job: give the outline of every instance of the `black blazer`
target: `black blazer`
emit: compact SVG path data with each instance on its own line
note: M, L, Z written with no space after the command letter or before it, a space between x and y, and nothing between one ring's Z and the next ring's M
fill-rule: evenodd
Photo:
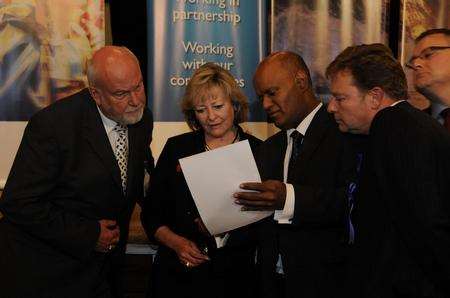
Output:
M39 112L31 118L26 128L0 202L0 209L4 216L0 223L0 264L3 269L0 281L10 280L2 287L2 296L8 289L15 294L20 288L27 293L6 295L8 297L42 297L75 297L91 297L98 286L104 281L103 275L109 265L122 262L128 235L128 225L136 200L143 197L144 157L150 143L153 124L150 112L146 109L142 121L129 126L128 135L129 141L128 186L126 196L122 194L119 168L95 103L86 89L68 98L61 100ZM113 252L108 254L95 253L94 249L100 232L98 219L112 219L118 222L121 232L120 242ZM111 271L120 273L120 267Z
M291 225L280 225L270 217L262 222L259 235L260 249L258 253L258 263L260 267L261 297L279 297L279 291L275 284L274 274L279 252L282 256L286 280L286 297L338 297L338 290L341 286L343 274L347 239L347 184L355 168L354 159L332 116L328 114L324 104L313 119L304 137L297 166L293 185L295 192L295 210ZM287 134L284 129L264 142L258 155L258 162L263 180L273 179L283 181L283 170L285 153L287 145Z
M154 297L170 297L170 295L188 295L190 290L176 281L189 278L193 280L191 284L197 283L203 289L213 286L213 276L222 275L227 279L226 275L217 271L225 272L229 270L247 272L247 267L254 266L255 238L251 228L245 227L232 231L225 247L215 251L215 242L212 237L207 239L200 233L193 220L199 216L198 212L180 167L178 160L205 151L204 131L194 131L169 138L161 153L151 179L149 196L144 202L141 215L141 220L149 238L154 241L154 234L159 227L166 225L175 233L201 245L206 243L209 247L209 255L212 260L188 272L180 262L175 252L171 249L163 245L159 246L153 269L154 280L151 285ZM238 127L240 140L248 140L253 151L262 141L245 133ZM228 285L229 288L238 283L238 279L233 283ZM202 297L200 293L196 293L197 297Z
M375 116L370 129L369 141L363 164L360 190L356 193L355 218L356 233L354 250L352 254L352 274L349 283L354 291L354 297L450 297L450 185L449 181L450 167L450 134L436 121L424 113L414 108L407 102L401 102L395 106L384 109Z

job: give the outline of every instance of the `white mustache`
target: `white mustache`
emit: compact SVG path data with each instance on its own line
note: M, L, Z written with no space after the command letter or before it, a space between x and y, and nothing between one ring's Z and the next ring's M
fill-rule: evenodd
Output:
M129 113L137 112L142 110L144 108L142 107L138 107L140 108L132 109L127 109L126 112Z

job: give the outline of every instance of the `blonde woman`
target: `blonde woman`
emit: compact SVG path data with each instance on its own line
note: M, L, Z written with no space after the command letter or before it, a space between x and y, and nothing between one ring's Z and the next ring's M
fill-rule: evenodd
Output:
M187 86L182 102L182 109L187 123L193 131L168 139L152 175L149 198L143 206L142 220L149 237L160 245L152 269L152 277L149 294L152 298L163 297L252 297L254 283L252 279L254 275L255 242L253 238L252 227L246 227L232 231L224 235L209 235L200 218L178 162L181 158L248 139L253 151L260 144L260 140L244 132L238 124L246 120L248 109L247 99L237 85L235 79L228 71L213 63L207 63L196 71Z

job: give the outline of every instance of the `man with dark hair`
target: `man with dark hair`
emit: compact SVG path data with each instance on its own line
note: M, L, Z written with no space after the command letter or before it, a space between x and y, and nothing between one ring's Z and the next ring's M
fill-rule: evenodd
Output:
M351 268L348 285L353 297L424 297L450 297L450 186L448 182L450 170L450 136L441 125L425 113L415 109L405 101L407 97L407 82L401 66L391 55L385 46L377 44L348 47L327 67L327 77L331 79L332 96L327 109L333 114L341 132L368 135L367 146L364 155L351 218L355 229L355 241L353 246Z
M153 124L151 114L145 107L145 94L139 63L134 55L126 48L107 46L95 52L88 68L89 88L53 104L34 115L29 121L6 184L0 203L0 210L4 217L0 221L0 296L12 298L29 297L123 297L123 268L129 223L136 201L143 198L144 163L146 159L152 168L153 162L149 148Z
M444 28L425 30L415 41L415 45L413 55L406 66L413 71L414 85L417 91L430 100L432 104L431 109L432 116L440 122L450 133L450 29Z
M275 214L260 223L259 233L260 247L258 251L258 260L260 284L260 292L258 297L299 297L316 298L340 297L345 263L345 251L348 245L348 227L346 186L349 175L354 168L351 157L345 146L343 138L331 116L326 110L326 106L317 99L314 93L308 68L300 56L291 52L276 52L265 58L259 65L254 76L254 87L267 114L281 131L265 141L257 160L263 183L243 183L240 188L253 191L235 193L236 203L243 205L243 210L275 210Z

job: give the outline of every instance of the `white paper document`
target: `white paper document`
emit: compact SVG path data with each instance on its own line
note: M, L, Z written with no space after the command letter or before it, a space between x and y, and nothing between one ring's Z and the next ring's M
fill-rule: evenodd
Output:
M257 221L272 214L272 211L241 211L241 206L234 203L233 193L240 191L239 185L244 182L261 182L260 176L249 144L247 140L229 145L181 159L179 160L183 173L200 215L206 227L211 234L215 235L241 227Z

